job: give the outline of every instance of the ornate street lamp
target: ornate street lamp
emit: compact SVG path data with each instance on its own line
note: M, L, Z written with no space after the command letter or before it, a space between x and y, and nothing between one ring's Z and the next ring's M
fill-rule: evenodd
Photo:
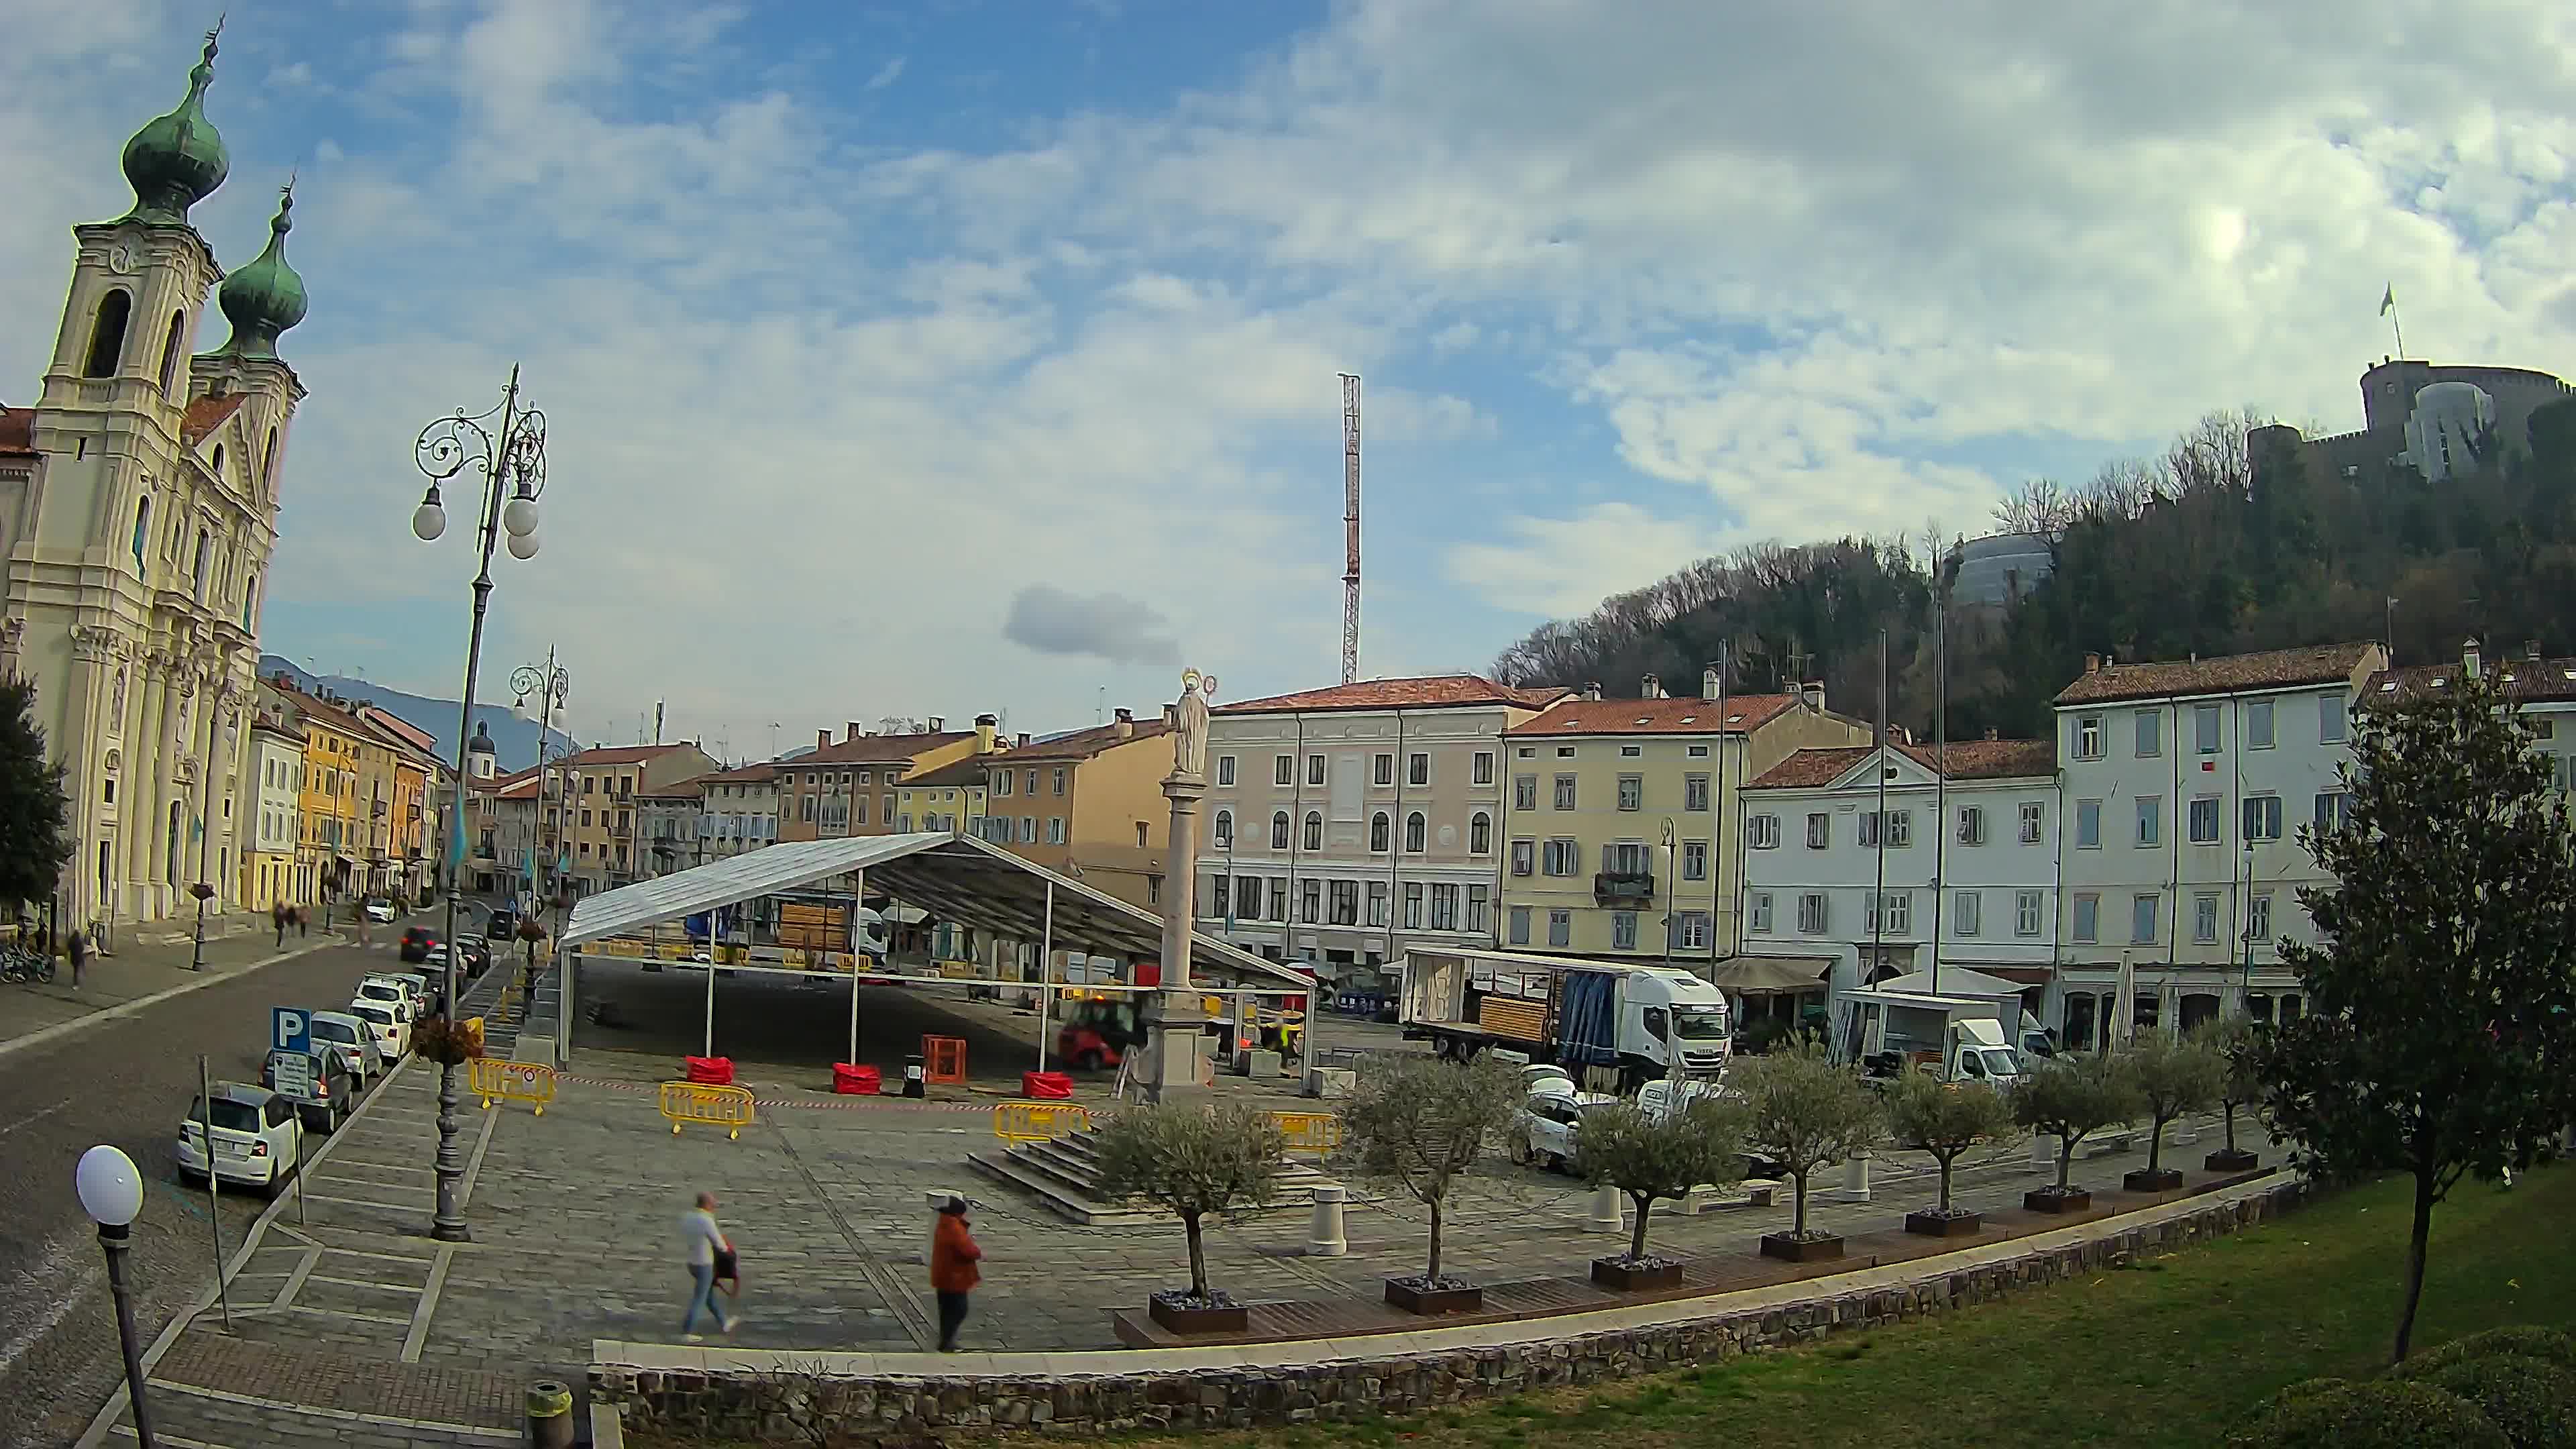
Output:
M521 561L535 557L539 547L537 500L544 489L546 420L542 412L519 404L518 370L514 365L500 406L475 416L460 411L430 423L416 439L415 462L431 481L412 519L413 533L427 543L443 535L446 523L440 485L469 472L479 474L483 492L476 516L479 568L472 585L472 612L458 734L453 818L460 824L450 849L452 867L461 847L470 765L468 754L485 620L493 584L491 566L494 547L506 534L508 551ZM437 1144L435 1157L436 1203L431 1236L454 1243L471 1239L460 1202L464 1172L456 1061L441 1061ZM452 1017L458 1000L456 923L458 892L451 886L445 896L444 1008Z
M551 648L545 666L522 665L511 674L510 684L521 708L531 695L542 695L538 749L538 790L540 818L549 805L550 755L552 751L552 721L555 710L568 702L569 672L556 663L555 653ZM540 849L532 859L529 892L533 901L543 901L553 859L546 849ZM542 823L538 830L538 844L545 845Z
M145 1378L123 1269L132 1222L140 1213L144 1195L142 1178L134 1162L117 1147L101 1144L85 1151L75 1171L75 1188L84 1210L97 1226L105 1257L125 1370L127 1390L134 1432L141 1449L153 1449L155 1441L146 1409Z

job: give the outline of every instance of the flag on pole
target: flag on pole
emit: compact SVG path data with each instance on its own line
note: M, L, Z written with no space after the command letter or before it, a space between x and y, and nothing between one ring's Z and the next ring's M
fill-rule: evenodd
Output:
M2393 284L2389 284L2384 287L2383 298L2379 308L2379 315L2384 317L2394 309Z

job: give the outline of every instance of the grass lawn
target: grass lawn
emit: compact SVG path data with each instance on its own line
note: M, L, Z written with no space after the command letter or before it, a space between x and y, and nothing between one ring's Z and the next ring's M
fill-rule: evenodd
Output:
M1658 1449L1662 1446L1723 1445L1726 1449L2107 1444L2201 1448L2220 1441L2241 1412L2283 1385L2316 1375L2368 1375L2386 1359L2401 1291L2412 1181L2393 1180L2333 1197L2274 1224L2141 1265L1932 1321L1827 1340L1818 1346L1588 1389L1551 1391L1428 1416L1244 1433L1126 1439L1127 1444L1258 1445L1305 1449L1402 1443L1413 1449L1494 1444L1549 1449ZM2425 1292L2414 1342L2420 1348L2491 1325L2534 1322L2576 1331L2576 1166L2558 1165L2526 1175L2511 1193L2468 1180L2436 1211Z

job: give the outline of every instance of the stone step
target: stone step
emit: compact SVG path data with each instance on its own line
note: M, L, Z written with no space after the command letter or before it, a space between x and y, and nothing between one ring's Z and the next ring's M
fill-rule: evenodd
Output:
M1158 1209L1125 1205L1104 1205L1075 1192L1058 1180L1030 1169L1004 1154L972 1151L967 1159L971 1168L985 1176L1034 1194L1043 1206L1074 1223L1085 1226L1114 1226L1149 1224L1165 1220L1169 1216Z
M1020 1144L1004 1151L1002 1155L1020 1169L1048 1179L1068 1192L1096 1202L1105 1200L1104 1194L1100 1191L1098 1173L1077 1165L1069 1165L1061 1157L1048 1153L1042 1144Z

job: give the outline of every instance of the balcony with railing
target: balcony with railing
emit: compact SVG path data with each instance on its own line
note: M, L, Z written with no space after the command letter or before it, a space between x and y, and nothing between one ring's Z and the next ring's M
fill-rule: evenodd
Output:
M1652 872L1604 871L1595 874L1594 889L1596 904L1611 907L1643 906L1652 902L1655 885Z

